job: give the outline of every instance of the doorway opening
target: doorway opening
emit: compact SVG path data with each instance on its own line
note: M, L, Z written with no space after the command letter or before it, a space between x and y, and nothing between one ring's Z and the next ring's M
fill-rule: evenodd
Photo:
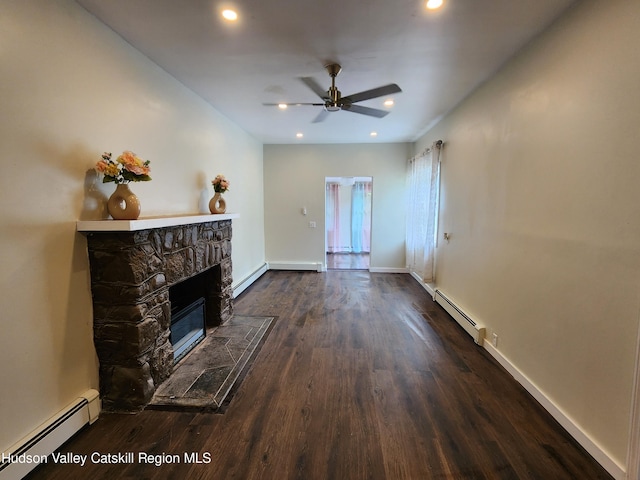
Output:
M325 177L325 223L326 227L325 256L325 263L328 270L366 270L370 269L371 236L372 177Z

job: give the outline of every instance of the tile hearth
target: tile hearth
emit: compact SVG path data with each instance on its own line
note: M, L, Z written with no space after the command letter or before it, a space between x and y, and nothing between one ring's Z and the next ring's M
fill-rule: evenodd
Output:
M275 317L253 317L236 315L220 326L208 330L205 339L182 359L170 377L158 387L148 407L155 408L219 410L253 354L260 345Z

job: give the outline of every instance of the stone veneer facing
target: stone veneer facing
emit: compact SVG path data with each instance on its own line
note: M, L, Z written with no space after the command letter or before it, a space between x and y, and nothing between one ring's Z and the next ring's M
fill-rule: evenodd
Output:
M114 411L138 411L148 404L158 386L169 377L173 369L173 351L170 341L170 314L169 287L200 273L207 271L205 299L208 325L213 326L229 319L233 312L231 249L231 219L197 224L157 228L130 232L92 232L87 235L90 265L94 315L94 340L100 364L100 386L103 408Z

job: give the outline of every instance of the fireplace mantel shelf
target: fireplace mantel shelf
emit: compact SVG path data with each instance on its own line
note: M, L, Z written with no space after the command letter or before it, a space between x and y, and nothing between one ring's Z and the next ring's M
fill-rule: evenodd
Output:
M239 218L239 214L229 213L223 214L200 214L176 216L159 216L142 218L137 220L100 220L78 221L76 227L78 232L116 232L120 231L125 232L129 232L157 228L184 225L204 223L225 220L229 220Z

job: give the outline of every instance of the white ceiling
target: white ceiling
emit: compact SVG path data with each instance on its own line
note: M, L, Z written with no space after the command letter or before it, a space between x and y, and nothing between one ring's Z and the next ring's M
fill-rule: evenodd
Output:
M571 5L575 0L445 0L444 6L435 14L424 9L424 0L218 0L76 0L81 5L156 63L248 132L266 144L323 143L410 142L415 140ZM302 106L282 110L262 103L293 102L316 102L320 100L299 78L312 77L327 90L331 81L323 65L339 62L343 68L335 83L343 96L395 82L404 90L394 96L395 104L387 116L380 119L343 111L332 113L321 123L311 123L322 107ZM218 12L231 5L239 12L240 18L235 24L223 23ZM384 109L382 98L364 101L358 105ZM305 134L302 139L296 138L297 131ZM374 139L370 135L371 130L379 133Z

